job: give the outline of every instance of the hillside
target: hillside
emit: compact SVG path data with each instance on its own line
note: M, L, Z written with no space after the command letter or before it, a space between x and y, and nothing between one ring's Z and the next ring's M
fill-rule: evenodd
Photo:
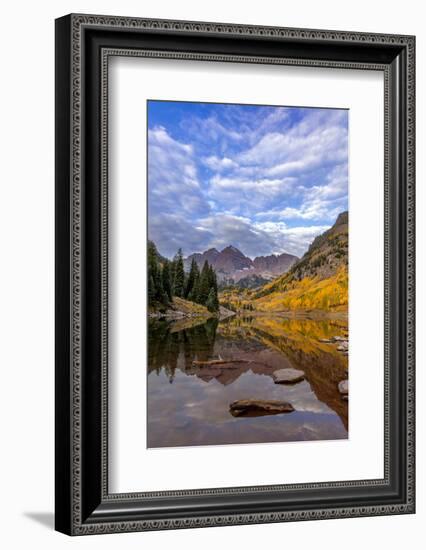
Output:
M174 297L171 305L171 309L182 313L186 315L199 315L210 316L212 315L205 306L177 297Z
M279 255L257 256L253 261L253 266L257 274L261 274L265 277L269 276L273 277L282 274L290 269L294 263L298 261L298 257L287 253L283 253Z
M348 211L339 215L334 225L327 231L315 238L305 255L287 273L268 284L252 296L255 308L260 310L269 311L291 309L324 309L329 310L344 309L348 302Z
M167 259L159 253L159 252L155 244L152 240L148 239L148 252L150 249L157 259L158 262L162 264L166 263L167 261Z
M260 298L254 298L254 306L257 311L265 311L304 310L310 309L331 310L336 311L345 309L348 302L348 271L342 265L333 276L322 279L315 277L305 277L299 281L295 280L284 284L282 290L273 290L267 293L263 292Z
M236 284L239 288L244 288L253 289L261 287L271 281L269 278L262 277L261 275L257 275L255 272L251 274L246 276L238 280Z
M235 309L250 309L267 312L276 311L316 309L330 311L343 311L347 308L348 300L348 212L343 212L338 217L334 225L327 231L315 238L308 250L302 258L292 266L288 272L276 278L259 289L236 291L231 290L221 293L220 299L229 304Z
M211 312L204 306L179 297L173 297L173 298L166 307L161 305L158 306L150 307L148 313L150 318L163 317L173 319L178 319L186 317L210 317L215 314Z
M324 279L333 275L343 266L347 268L348 262L348 212L343 212L338 216L334 225L327 231L315 238L308 250L298 263L294 265L289 274L291 280L301 280L306 277L316 277Z

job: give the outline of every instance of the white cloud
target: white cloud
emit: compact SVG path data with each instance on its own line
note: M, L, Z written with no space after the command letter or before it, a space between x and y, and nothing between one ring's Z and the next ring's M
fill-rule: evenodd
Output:
M172 138L168 132L161 126L150 130L148 134L149 145L148 154L148 181L150 198L155 199L149 201L151 211L174 211L178 209L189 213L195 211L209 211L210 208L202 192L197 172L196 160L193 146L182 143Z
M266 193L269 195L272 193L281 193L292 186L295 180L294 178L288 178L274 179L266 178L252 179L237 177L223 177L216 175L210 181L210 194L214 195L218 190L228 190L232 192L238 192L242 190L247 190L252 191L255 193Z
M311 187L303 189L304 193L304 198L299 208L292 206L287 207L280 211L280 215L285 219L324 220L334 220L340 212L346 208L348 193L348 174L347 163L336 166L327 176L326 181L323 185L315 185Z
M330 226L326 225L289 227L283 221L275 222L268 221L254 223L254 227L263 232L272 236L274 240L276 248L276 253L283 252L287 252L302 256L315 237L327 230Z
M347 129L341 126L329 127L320 127L313 129L311 133L301 134L299 127L295 127L285 133L269 133L264 136L252 147L239 155L238 160L242 165L254 165L261 166L268 170L270 175L296 175L316 168L327 163L345 162L347 155Z
M284 219L291 220L297 219L304 220L319 220L328 219L332 220L336 218L339 213L345 208L345 199L342 198L336 201L331 201L316 199L310 201L302 205L300 209L292 207L287 207L280 212L280 214Z
M172 138L164 127L158 126L148 132L149 136L149 141L150 147L160 146L161 147L170 147L175 150L179 150L188 154L193 154L193 149L192 145L180 143Z
M229 169L238 166L233 160L227 157L220 158L214 155L203 159L203 163L209 168L214 171L221 171Z
M232 244L249 256L286 252L301 256L314 238L332 224L339 213L347 208L348 162L347 112L338 110L304 109L298 121L288 115L291 109L279 108L267 111L231 106L220 119L214 115L206 118L196 117L183 119L179 127L190 143L184 143L174 138L170 132L160 125L149 130L149 180L150 234L164 254L173 254L179 246L183 246L185 254L205 250L213 246L219 249Z
M199 155L205 154L205 149L210 150L214 148L219 149L220 154L225 156L228 150L232 144L239 143L244 140L243 134L233 128L224 126L214 115L206 118L201 118L195 117L187 119L181 123L182 127L187 134L194 136L194 142L197 143Z
M170 258L172 258L179 248L182 248L185 256L195 251L204 251L206 248L206 243L210 242L215 236L204 228L200 227L195 228L191 219L183 213L178 211L174 213L164 212L158 211L155 215L151 215L149 219L149 238L154 241L157 246L160 253Z
M216 202L227 201L233 205L230 209L234 212L246 213L253 210L254 203L260 210L268 208L288 219L313 220L331 220L339 210L345 209L347 200L347 116L345 111L308 109L302 119L288 129L286 125L289 109L277 108L261 118L258 111L253 111L253 116L246 116L247 122L243 124L243 132L250 147L233 153L229 149L223 157L212 155L204 159L204 164L215 173L208 183L208 197ZM234 124L241 114L236 108L229 118ZM258 126L249 127L255 121Z

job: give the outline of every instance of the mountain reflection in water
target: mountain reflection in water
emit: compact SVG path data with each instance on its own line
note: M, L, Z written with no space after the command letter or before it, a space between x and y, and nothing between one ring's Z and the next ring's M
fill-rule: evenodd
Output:
M348 378L348 358L336 349L336 345L318 341L347 333L347 320L319 320L286 318L275 316L259 316L247 317L235 316L222 321L213 318L203 322L199 319L188 319L172 322L161 320L150 320L148 338L148 447L170 447L177 446L345 439L348 435L348 403L341 398L336 385L342 380ZM280 400L290 402L296 410L292 413L267 416L233 417L228 409L232 402L241 399ZM288 367L304 370L306 380L293 385L274 384L272 375L275 370ZM251 362L234 363L230 366L211 365L195 366L192 361L207 361L218 358L225 360L247 360Z

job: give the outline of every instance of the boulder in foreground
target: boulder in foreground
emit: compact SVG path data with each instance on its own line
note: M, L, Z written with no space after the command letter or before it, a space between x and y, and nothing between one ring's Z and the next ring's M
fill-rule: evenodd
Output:
M273 400L265 400L245 399L236 401L230 404L230 411L233 416L258 416L274 414L289 413L294 411L294 407L288 402Z
M305 379L305 375L304 371L291 368L279 369L281 370L274 371L273 375L273 379L276 384L291 384L299 382Z
M348 399L348 395L349 385L348 380L344 380L338 383L338 389L343 399L347 400Z

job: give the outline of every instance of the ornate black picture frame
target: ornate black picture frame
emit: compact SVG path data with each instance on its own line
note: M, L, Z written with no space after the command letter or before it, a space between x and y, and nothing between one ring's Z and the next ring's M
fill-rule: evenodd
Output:
M415 115L415 37L407 36L131 18L72 14L56 20L56 426L56 530L71 535L78 535L134 531L415 513L414 407L414 245ZM107 443L108 365L107 342L107 260L108 197L107 142L108 103L107 88L108 57L116 55L164 58L292 65L382 71L384 75L385 173L385 294L384 479L306 484L238 487L144 493L114 494L108 493Z

